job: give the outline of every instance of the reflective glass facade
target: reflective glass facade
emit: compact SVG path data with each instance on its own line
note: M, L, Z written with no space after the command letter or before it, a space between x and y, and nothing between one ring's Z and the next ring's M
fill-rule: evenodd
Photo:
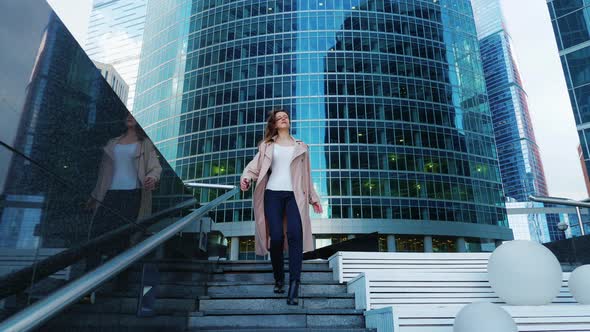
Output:
M148 6L134 113L162 152L184 180L237 184L243 167L255 155L257 143L262 137L267 112L276 105L289 108L293 119L292 134L310 145L313 183L322 198L323 215L312 214L314 234L351 234L374 230L399 234L444 234L445 225L458 222L465 224L465 236L481 238L493 233L495 238L509 239L502 191L493 131L472 11L469 1L306 1L153 0ZM217 209L215 220L219 223L252 221L251 196L249 192ZM215 193L203 190L196 193L203 201ZM223 233L232 237L230 224ZM429 231L423 225L435 225ZM367 227L356 232L354 227Z
M0 124L0 254L3 258L0 273L0 302L16 307L0 311L0 317L29 302L20 300L25 288L27 296L38 298L66 282L44 279L52 267L36 267L34 273L22 277L6 276L9 272L19 270L58 252L67 250L66 260L61 260L62 268L75 263L64 278L73 280L90 265L85 258L98 255L94 262L98 265L101 254L112 255L127 249L132 243L129 239L133 233L141 233L155 222L161 222L160 227L170 224L186 213L183 209L168 211L181 202L192 201L193 197L171 167L153 147L148 137L136 145L135 155L127 160L139 176L141 170L159 179L156 187L148 193L145 185L140 198L135 190L119 190L121 197L110 199L120 181L113 174L113 144L109 144L126 132L127 109L58 17L44 1L23 0L16 2L0 2L0 38L0 113L2 117ZM17 293L19 301L3 299ZM150 163L141 165L149 153Z
M528 202L508 202L506 203L510 227L513 231L515 240L527 240L542 243L550 242L555 239L551 236L548 226L548 219L554 214L548 214L541 211L544 206L544 203Z
M84 48L86 52L92 60L111 65L115 68L129 87L127 99L122 99L129 109L133 109L136 84L145 18L147 0L94 0L90 19L86 44Z
M580 140L586 171L590 166L590 46L590 1L584 0L562 0L558 1L548 1L549 10L567 86Z
M526 203L529 195L548 196L545 176L529 113L526 93L523 88L519 72L512 54L510 37L503 24L503 17L499 0L472 0L474 11L486 84L493 121L505 197Z
M123 101L127 100L129 91L129 87L128 86L113 66L109 64L104 64L96 61L92 61L100 71L102 75L109 84L113 90L119 97Z

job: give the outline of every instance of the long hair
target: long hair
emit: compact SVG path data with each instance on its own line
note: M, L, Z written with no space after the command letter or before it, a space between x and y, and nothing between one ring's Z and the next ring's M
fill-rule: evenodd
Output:
M286 109L282 108L276 108L274 109L268 113L267 122L267 123L263 140L259 143L266 143L270 142L275 135L278 135L278 130L276 127L276 122L275 117L277 113L281 112L286 113L289 119L289 123L291 119L289 113Z
M141 126L136 122L135 128L137 136L139 141L143 141L144 139L148 139L148 137L147 135Z
M148 136L132 114L129 111L126 113L125 122L128 116L132 116L136 123L134 128L136 132L137 137L139 141L143 141L144 139L148 138ZM125 129L125 133L127 130L128 129Z

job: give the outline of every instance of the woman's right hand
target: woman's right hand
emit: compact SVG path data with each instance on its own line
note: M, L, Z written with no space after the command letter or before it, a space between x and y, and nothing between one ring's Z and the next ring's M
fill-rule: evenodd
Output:
M240 187L242 191L246 191L249 190L250 186L250 182L248 178L242 178L240 182Z

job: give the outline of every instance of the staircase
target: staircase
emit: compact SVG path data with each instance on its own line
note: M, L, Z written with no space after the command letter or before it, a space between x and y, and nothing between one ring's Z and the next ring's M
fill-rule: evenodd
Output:
M266 331L305 332L368 332L373 330L365 328L365 322L362 310L355 310L354 294L348 294L346 285L334 281L327 261L310 261L303 264L298 306L287 306L285 294L274 294L273 289L274 281L270 262L237 261L197 262L162 260L157 262L160 270L160 283L155 317L136 317L137 296L139 292L140 266L133 267L129 274L129 279L134 281L125 290L113 290L111 284L107 284L98 291L95 304L78 303L39 329L39 331L139 331L143 332L160 331L206 331L243 332Z

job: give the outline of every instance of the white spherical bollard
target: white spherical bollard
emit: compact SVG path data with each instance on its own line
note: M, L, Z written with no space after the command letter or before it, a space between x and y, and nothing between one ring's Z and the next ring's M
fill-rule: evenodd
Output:
M562 281L562 272L561 267L557 259L549 249L539 243L528 241L517 240L504 243L493 252L488 263L488 275L490 284L497 295L507 303L513 305L542 305L549 304L559 294Z
M492 303L484 302L480 302L467 305L460 310L455 319L453 331L457 332L518 332L517 326L512 317L501 307Z
M571 274L568 282L568 286L571 293L578 303L587 305L590 304L590 265L584 265L575 269Z

